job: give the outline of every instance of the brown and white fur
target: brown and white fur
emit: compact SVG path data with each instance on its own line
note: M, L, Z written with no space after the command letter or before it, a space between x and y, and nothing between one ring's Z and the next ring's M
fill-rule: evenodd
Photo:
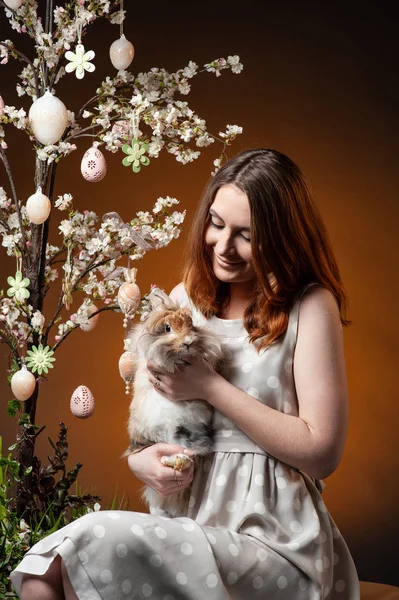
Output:
M134 391L129 411L128 430L131 442L130 451L152 443L162 442L181 445L193 451L195 456L205 455L212 451L213 433L212 429L213 407L203 400L192 400L172 402L157 392L148 379L147 361L150 360L158 365L161 371L172 373L181 365L194 359L200 359L211 368L219 368L222 362L222 346L217 336L212 333L193 325L191 309L179 308L160 288L154 288L148 296L151 311L148 317L133 328L131 336L133 351L138 359L134 380ZM189 492L187 488L174 494L164 497L146 485L143 496L153 513L165 511L172 516L180 516L184 510ZM161 457L161 463L183 471L193 460L184 454Z

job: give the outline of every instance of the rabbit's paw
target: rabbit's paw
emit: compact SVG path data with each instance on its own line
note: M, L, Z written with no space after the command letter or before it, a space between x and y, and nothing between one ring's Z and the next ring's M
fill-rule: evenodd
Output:
M168 456L161 456L161 463L165 466L171 467L176 470L184 470L188 468L193 461L190 457L182 453L183 454L176 454Z

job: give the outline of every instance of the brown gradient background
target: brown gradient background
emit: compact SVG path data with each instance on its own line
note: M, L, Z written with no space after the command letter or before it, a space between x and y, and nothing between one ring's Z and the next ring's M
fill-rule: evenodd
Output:
M251 147L272 147L289 155L304 170L326 223L350 299L349 315L354 324L344 332L351 406L349 434L343 460L337 471L328 479L324 497L353 554L361 579L399 585L397 570L398 546L398 398L397 231L398 205L396 195L398 77L397 15L387 2L247 2L235 10L228 2L164 3L157 0L149 5L126 2L129 14L125 32L137 49L132 69L137 72L156 66L172 71L193 60L201 65L219 56L239 54L246 68L240 76L225 74L219 79L205 73L194 80L189 103L208 123L210 131L216 133L228 123L242 125L245 132L229 150L229 156ZM38 442L38 453L44 460L49 450L47 436L55 438L60 420L69 426L70 453L69 467L82 460L80 483L84 490L101 494L104 508L116 493L130 498L130 509L145 510L139 499L139 484L120 457L128 442L125 427L128 403L116 364L123 347L122 319L119 314L104 313L93 333L74 332L58 350L56 368L42 388L36 422L47 425ZM80 160L91 140L82 137L77 151L59 164L55 194L73 193L76 208L105 212L116 209L126 221L138 210L149 209L159 195L176 196L187 211L185 233L220 146L207 148L197 162L183 167L166 154L136 175L121 165L122 154L106 154L109 171L102 183L88 184L80 175ZM118 37L118 27L100 23L91 28L84 45L95 50L97 71L80 82L70 75L62 79L56 94L75 112L91 96L100 80L114 71L108 60L108 45ZM148 254L139 264L138 282L144 294L153 282L169 291L178 282L184 236L166 249ZM33 154L24 134L8 130L9 153L20 199L33 193ZM89 386L96 398L96 412L90 420L80 421L69 412L69 397L80 383ZM7 444L14 439L15 421L4 414L7 401L11 396L6 382L7 348L1 346L0 366L4 375L1 382L1 432ZM11 64L0 69L0 93L7 104L21 105L14 92L17 69ZM0 287L7 287L6 276L14 273L16 263L1 252ZM0 17L0 39L24 39L11 32L4 17ZM61 215L53 215L51 243L57 243L57 222ZM56 297L55 293L49 297L44 313L49 320ZM8 183L1 166L0 181L8 191ZM26 97L22 106L30 107Z

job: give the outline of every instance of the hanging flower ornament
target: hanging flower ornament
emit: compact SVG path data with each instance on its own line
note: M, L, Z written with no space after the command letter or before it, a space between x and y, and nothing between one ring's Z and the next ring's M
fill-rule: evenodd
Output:
M82 24L79 22L77 26L78 36L78 44L76 45L75 52L69 51L65 52L65 58L70 62L66 65L65 69L67 73L75 72L76 77L79 79L83 79L86 70L89 74L95 70L95 65L90 62L95 56L95 52L92 50L86 51L84 46L81 41Z
M136 173L140 172L142 166L147 166L151 163L149 157L145 155L148 150L149 146L146 142L142 142L136 138L133 138L131 145L125 144L122 146L122 150L127 156L123 159L122 164L125 166L132 166L132 170Z
M49 346L43 347L43 345L39 343L38 347L32 345L32 349L27 351L28 356L25 360L27 366L31 369L32 373L38 372L39 377L43 371L47 374L49 368L53 368L52 361L53 363L56 359L51 356L55 353Z
M7 281L10 287L7 291L7 295L10 297L15 297L16 301L22 302L27 299L30 295L29 289L25 289L29 286L30 282L29 278L24 278L21 271L17 270L15 277L8 277Z
M95 65L89 61L93 59L96 53L92 50L86 52L83 44L79 43L75 49L75 53L71 51L67 51L65 55L67 60L69 61L65 68L66 72L70 73L74 71L78 79L82 79L86 71L90 73L95 70Z

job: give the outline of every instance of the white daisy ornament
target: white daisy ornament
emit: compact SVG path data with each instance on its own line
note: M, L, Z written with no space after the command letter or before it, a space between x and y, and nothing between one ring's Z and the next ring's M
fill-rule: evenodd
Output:
M79 43L75 47L75 52L67 51L65 55L66 59L69 61L65 68L66 72L70 73L74 71L78 79L82 79L86 71L90 73L95 70L95 65L90 62L95 56L95 53L92 49L86 52L83 44Z

